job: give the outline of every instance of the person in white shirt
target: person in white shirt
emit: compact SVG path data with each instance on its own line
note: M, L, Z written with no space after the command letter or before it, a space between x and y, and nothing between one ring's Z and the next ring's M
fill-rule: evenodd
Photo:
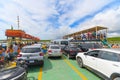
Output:
M14 56L17 56L18 54L18 46L16 42L13 46L13 52Z

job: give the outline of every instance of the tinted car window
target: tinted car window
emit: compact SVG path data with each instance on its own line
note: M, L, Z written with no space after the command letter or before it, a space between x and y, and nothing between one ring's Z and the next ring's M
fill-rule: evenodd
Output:
M77 50L77 47L70 47L71 50Z
M69 49L68 45L67 47L66 45L65 49Z
M104 59L112 61L120 61L119 58L120 60L120 56L116 53L105 51L100 52L102 53L101 56L102 59Z
M61 45L68 45L68 41L61 41Z
M88 49L91 48L102 48L102 46L100 44L96 43L83 43L79 45L79 47L88 48Z
M97 57L99 56L99 51L97 50L92 51L88 52L89 57L90 56Z
M60 47L58 46L51 46L51 49L60 49Z
M22 51L24 53L31 53L40 52L42 50L39 48L23 48Z
M82 48L89 48L87 49L91 48L94 48L94 44L92 43L84 43L80 45Z

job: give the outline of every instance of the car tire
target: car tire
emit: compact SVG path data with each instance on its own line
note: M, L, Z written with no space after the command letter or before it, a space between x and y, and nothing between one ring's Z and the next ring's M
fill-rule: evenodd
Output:
M120 80L120 77L117 77L112 80Z
M120 75L119 74L116 74L112 75L112 76L110 80L120 80Z
M77 62L80 68L83 68L84 66L83 62L81 58L77 58Z
M40 65L40 67L43 67L44 65L44 61L42 61Z

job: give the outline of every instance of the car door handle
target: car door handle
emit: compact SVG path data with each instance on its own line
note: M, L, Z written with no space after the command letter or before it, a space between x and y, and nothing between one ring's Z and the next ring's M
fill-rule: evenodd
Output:
M114 65L112 66L119 67L119 65L115 64L111 64Z

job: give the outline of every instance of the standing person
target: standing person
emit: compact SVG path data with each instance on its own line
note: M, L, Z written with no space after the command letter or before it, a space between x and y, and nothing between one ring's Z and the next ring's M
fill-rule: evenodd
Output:
M87 40L87 36L84 32L83 35L83 40Z
M15 57L18 55L18 46L16 42L13 47L13 53Z
M8 54L8 60L12 61L14 59L13 50L13 45L11 44L8 48L7 52Z
M19 45L17 52L19 54L21 50L21 47Z
M47 51L47 47L45 43L42 45L42 51L45 55Z
M101 40L100 39L100 37L101 33L100 30L97 34L97 39Z
M87 40L90 40L90 32L87 32Z
M83 34L79 35L81 36L81 40L83 40Z
M0 69L3 67L4 63L4 62L3 49L1 45L0 46Z
M103 35L104 39L106 39L106 35L105 31Z
M4 60L4 58L3 49L1 45L0 46L0 60Z

